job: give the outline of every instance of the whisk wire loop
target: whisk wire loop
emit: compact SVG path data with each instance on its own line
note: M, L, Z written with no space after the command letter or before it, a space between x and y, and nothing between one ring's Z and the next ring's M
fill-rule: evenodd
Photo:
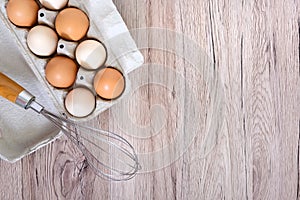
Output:
M120 136L114 133L85 126L76 123L65 118L59 117L52 113L44 109L41 113L44 116L62 130L62 131L79 149L85 157L87 162L91 168L97 175L110 180L119 181L124 180L128 180L134 177L140 168L138 161L137 156L133 147L127 140ZM90 150L86 148L90 146ZM97 144L98 141L102 144ZM93 152L98 151L97 154ZM106 159L106 162L102 161Z

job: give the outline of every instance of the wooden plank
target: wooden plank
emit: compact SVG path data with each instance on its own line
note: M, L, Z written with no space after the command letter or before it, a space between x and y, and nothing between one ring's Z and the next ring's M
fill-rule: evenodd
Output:
M0 163L0 178L1 182L0 191L0 199L22 199L23 195L24 188L23 185L23 178L21 175L22 171L22 167L21 163L11 164L1 160Z
M147 65L137 72L131 74L137 86L132 87L137 89L133 96L126 99L129 103L120 104L110 110L113 113L123 107L126 107L130 119L114 116L111 127L115 130L125 129L125 135L136 126L142 125L151 127L142 134L154 136L148 139L148 143L144 142L136 137L133 137L134 144L143 152L148 152L148 162L154 165L159 157L151 158L151 151L160 151L161 146L155 137L164 137L161 135L166 135L170 138L176 138L181 130L171 125L175 123L179 126L185 126L180 122L184 117L191 121L193 108L189 108L187 96L194 96L199 101L200 109L203 113L208 112L206 108L208 103L206 102L204 97L209 93L204 82L204 76L193 71L193 65L179 57L191 53L187 48L182 55L173 55L168 52L168 47L180 39L171 34L156 36L156 41L160 37L164 38L165 42L162 49L156 49L150 48L143 51ZM200 117L196 124L191 123L186 126L194 126L198 133L193 139L192 144L189 144L184 155L169 165L164 166L158 170L152 170L136 177L134 181L129 183L116 184L112 183L112 198L126 197L124 199L198 199L202 197L213 197L217 199L224 197L226 193L218 185L225 185L225 174L221 174L214 172L215 168L219 168L224 172L223 163L218 161L224 161L222 150L225 145L220 145L207 159L203 159L202 149L204 137L201 136L202 132L201 128L206 129L205 119ZM180 37L187 37L194 43L198 44L200 41L200 50L210 50L211 39L206 35L211 36L211 22L206 22L208 3L195 1L185 3L181 1L177 1L173 3L153 1L139 2L138 15L148 15L147 20L140 27L155 27L159 29L167 29L170 31L176 31ZM166 122L167 126L157 133L154 125L150 121L156 121L150 110L158 104L161 106L163 111L167 116ZM149 42L149 48L157 42L151 38L156 33L151 33L152 29L148 29ZM162 83L168 89L171 81L173 91L164 90L155 85L156 82ZM126 10L122 12L126 22L127 15L131 19L133 14ZM134 124L130 127L126 126L128 121L133 119ZM158 63L163 73L157 73L156 68ZM179 81L182 77L188 86L180 83ZM183 41L182 48L190 46ZM212 70L204 67L203 71ZM188 91L190 89L194 90L194 94ZM172 111L176 111L176 115L172 115ZM137 101L144 98L145 102ZM172 151L170 151L168 156L172 156ZM172 70L176 71L175 78ZM199 87L196 86L200 83L204 83ZM114 123L121 127L112 126ZM215 157L221 158L216 162ZM185 134L193 134L186 131ZM137 41L138 45L143 42ZM175 94L172 98L171 92ZM175 150L180 151L175 146ZM168 145L167 141L164 145Z
M249 27L245 32L244 42L244 64L246 70L244 75L245 87L245 130L247 133L247 154L249 198L262 199L288 199L297 198L297 187L298 183L297 170L298 166L297 159L297 151L299 132L298 128L299 114L299 99L296 101L296 94L299 93L299 51L298 47L299 41L295 5L292 1L283 3L277 2L266 1L262 4L245 4L250 15L247 20Z

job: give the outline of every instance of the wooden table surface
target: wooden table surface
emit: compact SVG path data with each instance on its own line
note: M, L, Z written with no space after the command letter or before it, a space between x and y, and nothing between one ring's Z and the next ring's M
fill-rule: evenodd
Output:
M300 1L294 0L277 1L265 0L259 1L165 0L113 0L138 44L145 58L145 66L129 74L134 91L118 104L101 115L90 124L121 133L134 145L141 160L143 168L135 178L126 182L110 182L96 177L85 163L80 161L80 153L63 137L12 165L0 160L0 200L33 199L171 199L299 199L300 191L299 183L300 107ZM177 50L172 52L174 45Z

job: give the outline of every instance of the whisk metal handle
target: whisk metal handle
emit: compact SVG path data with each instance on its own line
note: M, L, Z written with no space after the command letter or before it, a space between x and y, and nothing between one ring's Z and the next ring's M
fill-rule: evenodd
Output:
M0 96L1 96L18 105L26 109L28 108L35 99L35 97L27 91L21 86L13 80L7 76L0 72Z

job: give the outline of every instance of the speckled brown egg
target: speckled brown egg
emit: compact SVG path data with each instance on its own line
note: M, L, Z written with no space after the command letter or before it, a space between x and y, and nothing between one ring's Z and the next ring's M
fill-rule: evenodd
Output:
M58 34L64 39L73 41L77 41L83 38L86 34L88 30L89 26L89 20L87 16L82 10L75 8L70 7L72 8L67 8L61 11L57 16L55 22L55 27Z
M10 21L17 26L24 27L30 27L34 25L37 21L37 17L39 8L39 5L33 0L9 0L6 7L7 15Z
M122 74L119 70L109 67L108 68L100 69L102 70L98 71L94 78L94 88L96 92L101 98L109 100L118 98L123 92L125 88L125 82L124 78Z
M63 56L57 56L53 58L47 63L45 70L45 73L47 81L53 86L59 88L67 88L71 86L75 81L77 73L77 66L75 62L71 59L67 57Z

